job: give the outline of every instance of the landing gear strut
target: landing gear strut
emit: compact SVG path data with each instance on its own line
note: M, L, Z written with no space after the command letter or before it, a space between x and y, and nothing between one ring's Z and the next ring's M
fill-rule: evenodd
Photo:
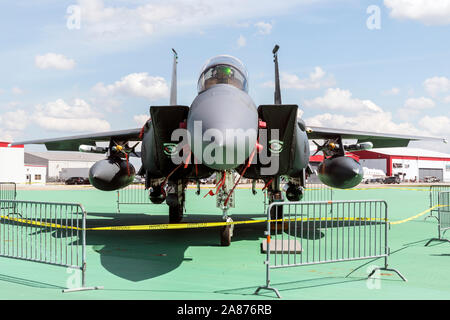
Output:
M168 184L167 189L167 193L166 202L169 207L169 223L178 223L182 221L183 216L184 212L185 196L185 192L186 184L180 180L175 182L171 181Z
M221 246L230 246L233 233L234 229L233 220L228 215L228 209L234 207L234 191L229 197L229 194L234 184L233 171L225 171L217 176L218 180L224 179L224 184L219 190L216 197L216 206L222 210L223 217L222 217L224 221L231 224L225 226L221 228L220 233L220 238Z
M269 205L275 202L283 202L284 198L280 187L280 177L275 177L269 187L268 191L269 201ZM282 219L283 217L283 206L274 206L271 210L271 219L273 220Z

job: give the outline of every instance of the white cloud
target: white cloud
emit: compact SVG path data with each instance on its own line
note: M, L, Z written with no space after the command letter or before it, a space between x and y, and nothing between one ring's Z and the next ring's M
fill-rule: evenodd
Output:
M142 127L147 121L150 117L149 115L143 114L138 114L140 115L135 115L133 118L136 124L140 127Z
M382 112L382 109L370 100L362 100L352 97L352 93L348 90L345 90L337 88L331 88L326 91L325 96L309 100L304 101L304 106L308 108L314 108L329 110L334 110L352 112L364 112L368 111L376 113L378 112Z
M442 137L450 137L450 118L445 116L439 116L435 117L425 116L424 118L420 120L419 125L428 131L435 136Z
M398 115L400 119L407 121L411 120L419 115L421 111L428 109L434 108L435 106L435 102L431 99L425 97L421 97L419 98L411 98L406 100L403 107L398 110Z
M368 112L357 114L350 116L339 115L327 113L305 119L307 126L314 126L345 129L367 131L372 132L390 134L388 133L397 134L426 135L426 132L417 128L413 124L405 122L397 124L393 121L392 114L389 112L379 111L381 112Z
M450 96L448 96L444 98L444 102L446 103L450 103Z
M84 131L89 132L96 132L107 131L111 129L111 127L108 122L108 121L100 119L94 118L81 119L77 118L71 119L65 119L49 117L42 115L35 119L36 123L41 127L48 130L55 131L61 131L80 132Z
M423 97L419 97L421 98L411 98L406 100L404 106L405 110L420 110L429 109L435 107L435 105L434 101L429 98Z
M75 66L75 61L64 56L64 55L52 53L46 53L48 54L41 55L37 55L35 58L35 65L40 69L47 69L68 70L73 69Z
M95 118L84 118L86 119L76 118L71 119L67 118L58 118L50 117L43 115L41 115L35 118L35 122L41 127L45 129L53 131L74 132L98 132L107 131L111 129L110 124L106 120Z
M427 25L445 25L450 24L450 0L384 0L384 5L390 9L390 16L397 19L407 19L419 21Z
M443 93L450 92L450 79L449 79L445 77L432 77L434 78L429 78L425 80L423 84L425 89L430 95L434 97L441 93Z
M94 112L93 111L88 103L81 99L75 99L71 105L67 104L64 100L60 99L55 101L47 103L46 105L36 105L36 112L43 113L51 117L62 118L76 118L91 117L98 116L98 113Z
M395 87L393 88L392 88L388 90L382 92L383 96L384 95L390 96L397 95L400 93L400 89Z
M304 90L310 90L323 88L327 87L334 86L336 82L332 75L328 75L323 69L319 67L315 67L314 71L310 73L308 78L304 79L300 79L297 75L284 72L280 72L280 84L282 88ZM263 87L274 87L274 81L270 81L262 84Z
M258 29L258 33L262 35L267 35L271 33L272 29L272 24L261 21L254 24L254 26Z
M335 111L333 114L329 113L321 114L304 119L308 126L314 126L343 129L358 130L368 132L373 132L387 134L398 134L424 136L430 136L445 137L450 135L450 118L446 117L437 117L433 118L428 116L422 118L417 126L409 121L405 120L397 122L401 118L397 116L394 118L391 112L385 111L369 100L354 99L349 91L337 89L329 89L322 100L313 102L322 102L316 106L327 107L331 110ZM448 148L441 143L437 143L433 145L428 142L422 144L418 143L415 147L429 148ZM423 105L413 104L417 108L426 108L432 105L428 100L418 99ZM350 115L337 114L335 113L345 111L344 105L351 106L346 109L352 111Z
M242 35L240 35L237 41L237 44L239 48L242 47L244 47L246 44L246 38Z
M445 116L439 116L435 117L425 116L419 122L419 126L427 132L427 136L431 136L445 139L450 141L450 118ZM419 142L411 143L416 147L422 148L430 150L435 150L441 152L445 152L450 153L450 145L441 142L419 141Z
M67 131L76 132L87 131L98 132L110 130L110 124L105 120L99 118L99 114L93 110L88 103L81 99L75 99L70 105L60 98L54 102L50 102L44 105L38 105L35 107L35 111L32 117L36 124L45 129L55 131Z
M11 91L14 95L18 95L23 94L23 90L18 87L13 87Z
M22 131L26 128L29 122L29 118L27 112L23 110L19 109L17 110L0 114L0 141L5 141L10 142L14 140L17 136L21 135Z
M15 131L20 131L26 128L28 121L28 115L26 111L19 109L19 110L8 112L5 113L0 115L0 124L3 130L4 129Z
M109 37L113 38L122 37L129 39L144 36L164 36L170 34L177 34L189 32L202 32L204 28L212 26L235 26L260 17L277 15L285 13L299 6L307 6L320 0L287 0L275 2L271 0L217 0L213 1L197 0L177 0L155 1L138 5L111 5L102 0L78 0L78 4L81 8L82 30L99 37ZM263 32L270 32L271 25L263 22L259 22Z
M151 101L157 100L163 98L167 98L169 95L169 88L164 78L150 76L146 73L132 73L115 82L114 84L106 85L99 83L94 86L93 90L97 93L103 96L117 95L119 94L131 96L142 97L149 99Z

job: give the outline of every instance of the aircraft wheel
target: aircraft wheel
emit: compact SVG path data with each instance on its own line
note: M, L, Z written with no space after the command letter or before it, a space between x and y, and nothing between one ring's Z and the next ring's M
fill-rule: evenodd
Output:
M220 233L221 242L221 246L230 246L231 242L231 226L229 225L222 227Z
M270 216L271 214L271 219L274 220L282 219L283 217L283 206L273 206L271 209Z
M182 221L184 210L184 206L179 204L175 206L169 206L169 223L178 223Z

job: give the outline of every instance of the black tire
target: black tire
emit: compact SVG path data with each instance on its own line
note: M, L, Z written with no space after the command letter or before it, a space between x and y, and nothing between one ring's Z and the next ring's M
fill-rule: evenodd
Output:
M178 205L174 206L169 206L169 223L179 223L182 221L184 210L184 206L182 205Z
M229 225L222 227L220 232L221 246L230 246L231 242L231 226Z
M271 219L274 220L282 219L283 217L283 206L273 206L271 209L270 216L271 214Z

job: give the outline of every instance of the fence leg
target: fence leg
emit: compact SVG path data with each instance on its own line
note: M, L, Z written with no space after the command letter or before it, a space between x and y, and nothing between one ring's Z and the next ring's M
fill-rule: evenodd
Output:
M271 239L270 230L270 213L272 206L269 205L268 209L267 210L267 230L265 233L267 241L266 254L266 261L263 262L266 266L266 284L267 285L258 287L254 294L258 295L259 291L262 290L269 290L275 292L278 298L282 298L278 290L277 289L270 286L270 243Z
M377 270L389 271L394 272L404 281L407 282L407 280L398 270L391 268L388 267L387 258L386 256L385 259L385 266L383 267L378 267L374 268L370 274L369 274L368 278L370 278L374 275Z
M277 289L270 286L270 271L269 260L267 260L266 262L265 260L266 268L266 284L267 285L258 287L254 294L257 295L258 295L259 291L262 290L269 290L275 292L276 296L281 299L281 296L278 290ZM267 244L267 248L268 256L270 251L269 243Z
M277 297L281 299L282 298L278 290L275 288L268 286L260 286L255 292L255 293L253 294L258 295L259 291L263 289L264 290L268 290L272 291L276 293Z
M424 245L427 246L432 242L434 241L445 242L449 242L450 244L450 240L446 239L436 238L432 238L434 239L431 239Z

